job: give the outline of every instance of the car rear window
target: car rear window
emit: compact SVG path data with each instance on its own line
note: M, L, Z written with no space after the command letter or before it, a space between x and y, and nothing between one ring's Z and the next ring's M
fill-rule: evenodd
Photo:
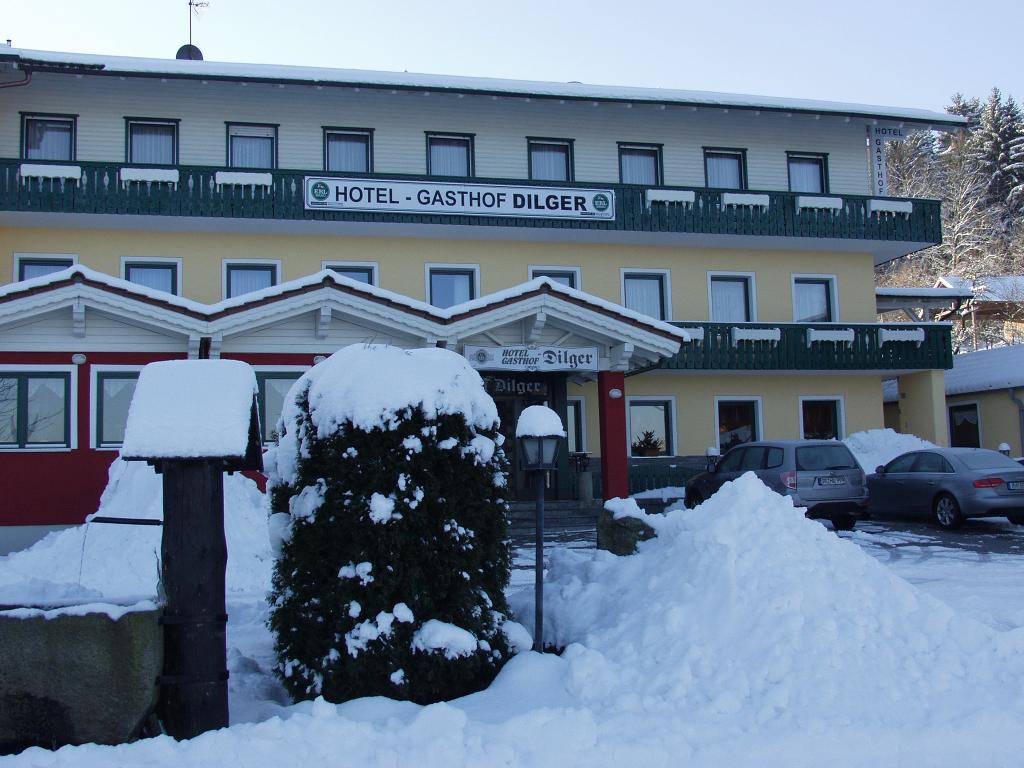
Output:
M1001 454L993 451L981 450L976 452L960 454L957 456L963 464L969 469L975 470L988 469L1012 469L1019 470L1022 465Z
M784 452L782 448L776 447L769 447L767 457L766 468L776 468L782 465L784 457Z
M795 450L797 470L805 471L855 469L859 466L850 451L844 446L838 445L823 445L799 447Z

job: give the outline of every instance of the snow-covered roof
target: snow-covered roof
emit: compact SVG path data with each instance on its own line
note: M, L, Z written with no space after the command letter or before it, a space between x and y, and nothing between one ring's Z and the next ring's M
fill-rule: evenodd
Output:
M1012 387L1024 387L1024 345L1013 345L968 353L955 355L953 359L954 367L945 374L946 396L968 393L1002 389Z
M950 299L965 298L970 298L974 295L969 289L953 288L875 288L876 297L906 297Z
M1003 302L1008 301L1024 302L1024 275L981 276L974 281L951 275L939 277L937 284L966 291L979 301Z
M24 68L82 71L119 76L146 76L213 80L217 79L441 91L526 97L667 104L836 115L872 119L880 119L952 127L966 125L966 118L930 110L807 99L689 90L597 85L574 82L565 83L399 72L387 72L284 65L146 58L46 51L0 46L0 60L14 60Z

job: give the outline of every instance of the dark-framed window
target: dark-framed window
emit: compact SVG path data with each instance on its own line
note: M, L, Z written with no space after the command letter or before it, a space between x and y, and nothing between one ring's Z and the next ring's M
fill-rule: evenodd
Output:
M814 193L825 193L829 192L827 154L814 153L787 152L787 164L789 187L791 192Z
M21 112L21 159L51 161L73 161L76 157L77 115L41 113L29 113Z
M278 124L269 124L226 122L227 166L235 168L272 169L277 167L277 154Z
M948 408L950 443L951 447L981 447L980 434L980 413L977 403L966 403L964 404L952 405Z
M476 298L475 283L475 270L458 268L429 268L429 303L440 308L446 308Z
M119 447L123 442L129 408L139 376L139 371L99 371L96 375L97 386L96 397L96 426L95 431L96 447Z
M835 399L803 399L801 404L802 438L814 440L841 439L840 402Z
M257 402L262 434L262 439L264 443L274 442L278 436L276 431L287 393L296 380L301 376L301 372L256 372L258 388Z
M70 447L70 407L71 399L70 374L66 372L14 372L0 371L0 448Z
M734 400L717 400L718 437L720 450L725 451L744 443L755 441L759 439L758 412L759 405L757 400L738 399Z
M619 142L618 149L620 183L629 184L639 184L649 186L658 186L663 184L663 172L662 145L654 144L637 144Z
M668 400L629 400L630 451L632 456L660 456L673 455L672 434L672 402Z
M471 177L475 175L474 162L474 136L470 134L452 134L427 132L426 137L427 163L427 175L459 177Z
M660 273L632 272L625 272L623 276L623 287L624 307L661 320L666 319L667 300L665 275Z
M331 172L370 173L373 169L373 130L369 129L334 127L325 126L323 130L324 134L324 169Z
M531 268L530 273L530 278L546 277L571 288L577 288L577 270L569 270L542 268Z
M704 147L705 185L710 188L742 190L747 188L746 149Z
M573 146L573 139L528 138L528 175L531 180L562 181L572 181L574 177Z
M567 449L569 453L584 452L586 448L584 436L584 404L582 399L567 399L566 421Z
M43 276L66 269L74 265L74 259L69 257L18 257L18 280L25 280Z
M794 299L794 322L831 322L835 320L832 295L833 281L828 278L820 278L800 277L794 279L793 295Z
M226 286L226 298L230 298L277 285L277 265L251 264L227 264L225 268Z
M326 268L338 274L353 280L364 283L368 285L374 285L374 268L371 266L336 264L327 264Z
M173 294L178 294L178 266L176 262L165 262L145 260L125 261L123 267L125 280L149 288Z
M712 322L749 322L752 318L752 301L751 280L749 276L733 275L714 275L710 275L710 318Z
M178 161L178 126L180 121L176 119L163 119L126 117L126 162L134 164L157 165L175 165Z

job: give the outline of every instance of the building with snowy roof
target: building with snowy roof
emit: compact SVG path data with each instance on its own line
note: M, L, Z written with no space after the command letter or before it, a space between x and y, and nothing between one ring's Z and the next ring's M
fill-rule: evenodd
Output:
M964 119L926 110L705 92L60 53L0 47L0 473L11 479L0 506L0 526L75 524L93 510L121 441L135 380L145 362L185 358L238 358L256 367L263 438L271 441L284 395L300 373L348 342L371 341L404 347L444 346L465 355L482 374L508 431L526 406L547 403L567 424L568 456L586 454L603 496L625 495L632 476L748 438L829 437L883 425L879 380L896 374L914 398L913 431L941 443L947 438L941 372L952 364L948 323L876 323L873 267L942 241L939 202L886 196L884 146L913 129L957 130ZM549 489L554 499L571 500L576 493L575 466L567 460ZM510 492L516 499L529 491L513 455Z
M992 344L1024 344L1024 275L1000 275L980 276L972 280L956 276L941 276L935 284L938 289L946 288L970 292L973 296L960 306L940 315L944 319L956 318L965 328L972 349L976 350Z

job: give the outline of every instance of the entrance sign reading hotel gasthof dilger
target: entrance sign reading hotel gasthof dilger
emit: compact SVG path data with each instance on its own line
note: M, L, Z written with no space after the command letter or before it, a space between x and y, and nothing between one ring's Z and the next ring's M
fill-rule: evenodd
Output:
M585 371L592 372L598 370L598 351L597 347L572 348L545 346L515 345L499 347L489 347L465 345L464 354L472 367L483 370L522 371Z
M615 199L613 190L607 189L477 184L358 178L306 177L304 181L305 209L316 210L409 213L433 215L463 215L565 219L613 220L615 216Z

